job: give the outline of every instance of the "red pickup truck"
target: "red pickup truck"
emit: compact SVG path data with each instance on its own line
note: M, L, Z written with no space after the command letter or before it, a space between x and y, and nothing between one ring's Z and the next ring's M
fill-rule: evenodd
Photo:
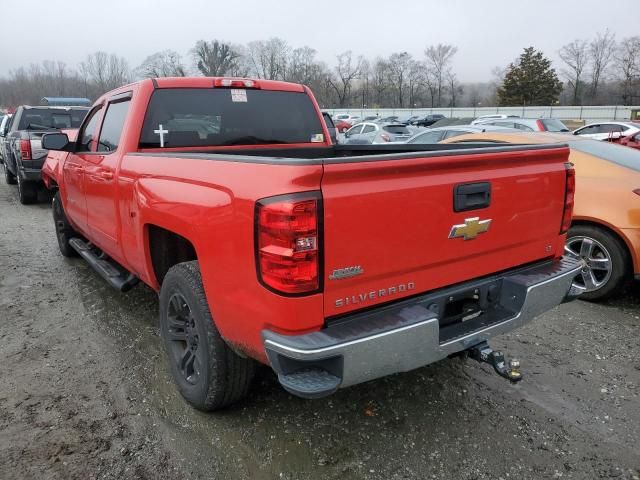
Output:
M491 337L511 330L580 293L570 286L582 264L562 255L573 206L574 175L565 145L332 145L319 107L308 87L282 82L228 78L164 78L140 81L103 95L92 107L73 142L63 133L46 134L41 141L51 151L42 171L45 182L54 192L53 213L60 250L64 256L80 255L113 286L124 291L141 281L159 292L161 332L172 374L183 397L198 409L211 410L228 405L248 393L256 361L272 366L285 389L304 398L322 397L347 386L419 367L462 352L492 364L498 373L514 381L520 378L516 362L508 366L499 352L493 352L485 342Z

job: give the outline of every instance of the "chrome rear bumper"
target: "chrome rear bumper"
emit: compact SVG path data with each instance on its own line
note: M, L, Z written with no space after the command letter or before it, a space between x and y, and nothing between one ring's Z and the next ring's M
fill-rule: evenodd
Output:
M332 393L337 389L399 372L408 371L435 362L455 353L466 350L497 335L516 329L544 312L578 296L580 291L572 287L572 281L582 266L578 261L565 257L557 261L550 261L419 296L341 319L320 331L298 336L287 336L263 330L263 342L271 364L283 386L292 393L308 398L319 397ZM472 319L446 324L439 312L443 312L446 299L468 291L477 292L481 298L486 296L486 309Z

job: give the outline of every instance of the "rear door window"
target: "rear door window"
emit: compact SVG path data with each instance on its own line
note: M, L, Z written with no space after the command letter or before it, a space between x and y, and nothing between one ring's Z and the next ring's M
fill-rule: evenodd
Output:
M167 147L216 146L263 144L317 143L324 141L322 123L309 96L302 92L272 91L256 89L200 88L157 89L153 94L145 117L140 140L140 148L158 148L162 144Z

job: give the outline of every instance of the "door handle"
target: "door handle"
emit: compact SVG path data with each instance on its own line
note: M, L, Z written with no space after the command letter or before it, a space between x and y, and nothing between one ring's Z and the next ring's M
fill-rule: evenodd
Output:
M491 184L488 182L480 182L476 183L457 185L454 190L454 212L460 212L484 208L489 207L491 202Z
M109 170L100 170L99 175L104 179L110 180L113 179L113 172Z

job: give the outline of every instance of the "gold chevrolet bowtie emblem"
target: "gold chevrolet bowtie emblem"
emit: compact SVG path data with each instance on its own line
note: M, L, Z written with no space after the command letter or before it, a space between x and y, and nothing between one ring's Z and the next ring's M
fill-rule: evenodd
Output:
M449 238L458 238L462 237L465 240L475 239L480 233L488 232L492 219L482 220L478 217L464 219L466 223L453 226L450 232Z

